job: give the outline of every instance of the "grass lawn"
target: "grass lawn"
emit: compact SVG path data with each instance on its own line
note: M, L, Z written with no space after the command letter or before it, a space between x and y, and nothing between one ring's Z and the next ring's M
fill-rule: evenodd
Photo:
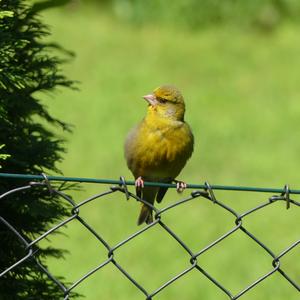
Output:
M67 138L67 153L60 167L65 176L119 179L120 174L132 180L123 157L123 144L127 131L145 115L146 105L140 98L162 83L172 83L181 88L186 100L186 119L192 127L195 137L195 152L179 178L190 183L202 183L207 180L212 184L281 187L288 182L292 188L299 188L300 142L298 135L300 115L300 91L299 86L300 54L299 28L286 24L270 35L249 31L245 32L232 27L213 28L198 32L181 31L177 28L162 28L155 24L142 27L135 27L117 20L99 10L79 6L49 11L43 14L53 33L50 39L75 52L77 57L63 68L69 77L80 81L79 92L63 90L42 99L54 116L75 125L73 135L58 131L59 136ZM150 293L190 265L188 255L167 233L157 226L116 251L115 259ZM235 294L272 269L272 258L242 232L237 232L198 258L198 263L230 291ZM229 213L201 199L178 207L164 216L164 221L196 252L235 226L234 219ZM69 236L57 235L50 238L51 245L71 251L64 261L51 260L50 269L56 274L65 276L68 282L73 282L106 259L107 251L81 226L75 221L62 231ZM136 223L139 204L133 200L126 202L123 195L114 195L82 206L80 215L113 246L137 230ZM299 238L299 208L294 206L286 211L284 203L276 203L245 218L244 226L278 254ZM142 293L131 284L111 263L74 289L90 300L109 299L145 299ZM194 270L157 295L154 299L208 299L220 300L229 298L198 271ZM281 275L276 273L241 298L245 300L262 299L266 300L299 299L299 293ZM268 194L216 192L217 198L241 213L267 200ZM282 269L295 280L300 278L299 246L282 259ZM78 202L93 194L107 190L109 186L86 184L82 192L73 192L74 200ZM159 208L163 207L182 197L170 190Z

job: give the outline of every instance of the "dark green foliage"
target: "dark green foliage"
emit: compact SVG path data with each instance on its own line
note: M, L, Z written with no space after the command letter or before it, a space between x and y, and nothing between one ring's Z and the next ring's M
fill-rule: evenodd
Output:
M1 168L1 160L4 160L8 158L9 156L10 158L10 155L5 153L0 153L0 170ZM5 145L4 144L2 145L0 145L0 151Z
M55 165L61 159L64 151L63 142L44 126L46 122L59 125L64 129L68 129L67 125L48 114L47 110L37 97L37 92L49 92L60 86L71 87L73 82L66 79L59 69L59 65L63 62L58 58L50 55L49 49L53 49L54 45L43 44L40 39L48 34L47 27L42 24L36 13L37 7L33 10L21 0L1 0L0 5L0 145L5 144L5 153L12 155L5 160L1 160L1 172L18 173L24 173L59 172ZM21 233L27 241L34 239L47 230L59 220L68 215L66 207L58 197L50 197L48 190L34 188L6 197L0 201L0 212L2 217ZM39 269L33 260L28 260L0 279L0 299L52 299L61 299L63 295L62 291ZM17 238L4 224L0 222L0 270L3 270L25 256L28 252ZM62 257L63 251L49 247L43 248L35 246L37 260L45 266L47 256ZM0 183L0 194L23 184L22 182L2 179ZM36 120L44 120L41 124Z
M93 3L108 6L121 18L126 19L136 24L149 23L167 24L190 29L199 29L210 26L227 25L231 25L246 28L258 28L270 30L274 28L285 20L299 20L300 12L300 2L296 0L251 0L247 1L239 0L176 0L172 1L158 0L145 1L135 0L114 0L110 1L100 0L85 0Z

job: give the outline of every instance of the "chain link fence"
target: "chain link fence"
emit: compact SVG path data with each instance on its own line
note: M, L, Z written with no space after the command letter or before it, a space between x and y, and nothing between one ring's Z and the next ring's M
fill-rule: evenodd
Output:
M286 280L292 289L300 290L300 278L295 278L286 270L282 259L290 254L293 249L300 246L300 238L287 246L280 253L276 253L251 231L247 229L244 221L248 216L268 207L279 201L285 201L286 208L299 209L300 202L292 199L290 195L300 194L300 190L291 190L287 185L282 189L242 187L212 186L207 183L200 185L188 185L188 188L196 189L189 196L161 209L147 203L128 190L127 185L134 185L133 181L127 181L122 177L118 180L105 180L59 177L40 175L33 176L29 175L15 175L11 174L10 177L28 179L27 184L6 192L0 196L0 200L8 196L12 197L17 193L32 189L46 189L52 195L58 196L70 206L70 216L36 238L30 241L14 228L13 224L14 220L9 220L0 215L0 223L17 238L24 248L24 256L4 270L0 270L0 277L4 276L28 260L34 260L40 270L44 273L61 289L62 299L66 300L71 298L72 291L83 282L87 280L97 272L101 272L107 265L112 265L142 293L140 299L154 299L165 289L191 272L196 271L213 283L215 287L227 295L229 299L236 299L240 298L252 289L274 274L280 274L282 280ZM81 226L88 230L89 234L94 236L97 240L107 251L107 258L68 286L66 286L38 261L35 245L75 220L79 221ZM188 256L187 267L154 290L149 290L144 286L119 262L116 251L151 229L153 227L159 227L177 242L178 247L182 247ZM269 259L270 269L264 274L235 294L212 275L199 261L202 255L210 251L220 242L237 233L242 233L246 238L255 242L264 252ZM145 203L153 208L155 218L153 223L140 227L125 239L113 245L103 238L101 234L92 227L87 219L81 217L80 211L83 206L96 200L116 193L125 195L120 198L133 199ZM233 223L231 228L212 242L195 252L188 245L164 220L164 214L172 209L194 200L201 198L212 203L231 215ZM260 204L242 213L238 212L215 196L214 190L271 193L276 193L276 195L269 196ZM107 188L104 192L92 196L76 204L73 199L65 193L50 183L53 181L62 181L93 182L106 184ZM174 187L177 185L161 183L145 183L145 185ZM6 174L0 174L2 178L10 176ZM300 227L287 229L298 231ZM299 262L295 267L300 268Z

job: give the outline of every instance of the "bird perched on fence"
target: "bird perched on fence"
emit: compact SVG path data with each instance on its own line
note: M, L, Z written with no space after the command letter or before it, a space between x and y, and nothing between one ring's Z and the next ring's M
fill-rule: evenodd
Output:
M148 102L147 113L143 120L129 132L125 142L125 156L128 167L134 175L137 196L141 197L145 201L153 205L155 200L161 202L167 190L167 187L154 187L144 186L144 181L160 182L171 183L175 181L177 185L177 191L180 192L187 186L184 182L174 180L178 175L192 154L193 150L194 140L192 132L188 124L184 121L185 107L184 99L180 91L175 87L171 85L164 85L155 89L153 93L142 97ZM138 226L144 222L148 224L153 223L152 211L151 207L143 203L138 220Z

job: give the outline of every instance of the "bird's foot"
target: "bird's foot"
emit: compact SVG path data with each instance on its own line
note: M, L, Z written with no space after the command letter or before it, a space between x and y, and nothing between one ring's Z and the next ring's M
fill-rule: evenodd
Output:
M144 188L144 181L140 175L135 181L135 186L140 189L143 188Z
M176 180L172 180L174 181L175 184L176 182L176 189L178 193L182 193L187 187L187 184L185 182Z

